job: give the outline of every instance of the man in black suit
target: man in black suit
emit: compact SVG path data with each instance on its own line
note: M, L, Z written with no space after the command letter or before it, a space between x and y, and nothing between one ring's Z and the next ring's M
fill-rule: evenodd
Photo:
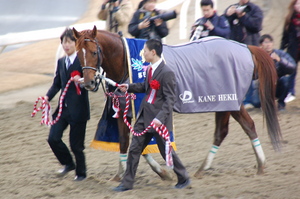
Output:
M86 169L85 156L83 152L84 148L84 142L87 122L90 118L89 102L88 97L88 91L80 87L79 80L82 75L82 68L76 53L75 42L76 40L71 29L66 29L60 37L63 48L66 54L66 56L59 59L58 62L55 76L52 84L45 97L49 101L61 90L60 98L69 79L72 77L73 81L70 85L64 99L62 113L58 122L51 126L50 133L49 132L48 142L52 150L59 161L65 167L59 171L58 175L62 176L75 169L76 171L75 181L80 181L86 179ZM67 127L70 124L70 130L69 137L71 149L75 157L76 162L75 164L69 150L65 143L62 140L63 132ZM58 111L58 107L53 115L53 119L57 118Z
M162 45L160 41L153 39L149 39L144 46L144 56L146 61L151 63L152 66L148 68L146 77L144 82L140 83L126 84L121 84L119 88L122 92L128 91L129 92L146 93L146 94L141 103L139 111L137 115L137 120L134 126L134 131L139 133L148 127L152 121L158 127L164 124L170 132L172 131L173 123L173 108L175 101L175 88L176 82L174 73L164 62L161 57L162 51ZM165 141L152 127L148 132L141 136L137 136L133 135L129 151L126 169L123 177L122 182L119 186L114 188L114 191L126 191L132 189L141 153L153 137L155 137L161 154L164 159L166 158L165 149ZM190 185L190 180L187 172L174 150L172 150L172 155L174 166L174 171L178 178L178 182L174 188L179 189L185 188Z

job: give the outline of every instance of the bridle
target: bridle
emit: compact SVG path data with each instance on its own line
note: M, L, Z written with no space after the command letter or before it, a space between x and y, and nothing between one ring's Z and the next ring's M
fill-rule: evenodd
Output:
M86 69L90 69L96 71L95 80L96 84L94 89L91 91L97 91L100 83L101 83L103 90L105 91L103 83L101 80L104 74L104 70L102 70L103 72L101 76L100 73L100 68L102 68L103 59L104 55L102 50L96 38L94 39L84 39L84 41L88 42L92 42L96 44L97 48L97 63L96 68L90 66L86 66L82 67L82 70ZM128 72L124 74L120 82L121 83L123 82L128 73ZM124 62L126 62L126 58L125 60L126 55L126 51L124 49ZM122 38L121 40L124 47L124 42ZM126 67L125 65L127 64L124 64L125 68ZM101 58L102 56L102 60Z
M96 71L96 72L100 72L100 70L103 60L103 51L101 49L100 45L99 45L97 40L95 38L94 40L88 39L84 39L84 41L91 42L95 43L97 47L97 61L96 68L90 66L86 66L82 67L82 70L86 69L90 69ZM102 60L100 57L102 54Z
M95 71L96 72L95 77L95 81L96 83L94 89L91 90L95 92L98 90L99 85L100 81L102 85L101 76L102 76L104 75L104 69L103 71L102 69L103 73L102 75L100 75L100 70L103 60L104 54L103 56L103 51L101 49L100 45L98 43L97 39L91 40L93 39L84 39L84 41L88 42L92 42L96 44L97 48L97 61L96 68L90 66L86 66L82 67L82 72L85 69L90 69ZM100 55L101 56L102 54L102 59L101 59ZM103 85L102 86L103 88Z

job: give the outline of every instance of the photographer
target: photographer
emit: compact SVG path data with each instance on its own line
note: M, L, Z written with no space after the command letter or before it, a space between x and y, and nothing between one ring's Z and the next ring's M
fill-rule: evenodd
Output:
M98 14L98 18L101 20L106 20L106 30L114 33L118 33L119 31L123 31L122 32L125 37L129 37L128 30L127 31L128 24L132 16L133 12L133 8L132 4L130 0L103 0L103 2L100 10Z
M263 14L262 10L256 5L250 2L250 0L239 0L239 3L230 6L226 9L224 14L229 22L231 30L230 39L249 45L253 45L257 46L259 45L260 31L262 30ZM259 103L252 97L255 87L257 81L253 80L245 97L243 103L246 109L259 108Z
M282 50L276 49L273 48L274 44L272 35L266 34L260 37L260 47L266 51L274 61L275 64L278 77L276 89L276 96L278 100L278 110L284 110L286 105L284 101L284 100L288 94L289 89L288 85L289 75L294 73L296 69L296 63L290 54L287 53Z
M128 29L129 33L136 38L147 39L157 39L161 41L162 38L168 35L169 31L166 22L160 18L158 18L152 21L150 18L158 15L164 13L154 8L155 7L157 2L156 0L144 0L140 2L140 3L137 10L134 14L129 24Z
M278 106L278 111L285 110L285 108L286 104L284 100L288 94L289 89L288 84L288 82L290 75L294 73L296 69L296 63L290 54L287 53L282 50L276 49L274 49L274 43L273 38L270 34L265 34L260 37L259 44L260 42L260 47L268 53L273 60L274 62L274 67L276 67L276 69L278 77L276 85L276 95ZM252 101L253 101L257 102L255 103L256 107L260 107L258 84L256 84L253 88L252 97Z
M190 40L192 41L198 39L209 36L218 36L226 38L229 38L230 31L230 27L228 22L226 18L223 16L218 16L214 10L214 5L212 1L213 0L202 0L200 4L202 11L202 12L204 16L196 21L192 27L191 30Z
M250 45L253 45L258 46L259 44L260 32L262 28L263 17L263 13L261 9L256 5L250 2L250 0L239 0L239 3L229 6L225 11L225 15L227 19L229 22L231 30L230 39L243 43Z

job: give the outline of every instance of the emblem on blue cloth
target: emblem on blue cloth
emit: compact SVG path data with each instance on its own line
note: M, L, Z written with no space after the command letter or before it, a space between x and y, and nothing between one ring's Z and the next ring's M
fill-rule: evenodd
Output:
M132 65L133 70L135 70L139 71L143 70L143 62L140 60L133 58L131 58L132 63L131 67Z

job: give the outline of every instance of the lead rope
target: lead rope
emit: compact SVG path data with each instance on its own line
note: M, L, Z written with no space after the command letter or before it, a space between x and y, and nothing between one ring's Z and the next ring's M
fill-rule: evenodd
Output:
M167 127L163 124L159 127L155 126L154 122L152 121L151 123L143 132L139 133L135 132L132 126L128 121L127 118L127 114L129 109L130 101L130 96L126 90L125 94L126 100L125 108L123 116L124 123L127 125L130 130L131 133L135 136L141 136L148 132L151 128L152 126L156 131L165 141L165 147L166 161L166 165L171 168L173 168L172 149L169 132L167 129ZM105 78L106 81L110 84L117 87L121 85L108 78Z
M124 109L123 119L126 124L130 130L131 133L135 136L141 136L148 132L151 128L152 126L156 131L165 141L165 147L166 161L166 165L169 167L173 168L172 149L169 132L166 126L163 124L159 127L156 126L153 121L150 124L143 132L139 133L135 132L133 129L133 128L127 119L127 113L129 109L130 99L130 95L129 95L126 90L125 94L126 98L125 111Z
M64 89L59 101L59 109L57 117L52 121L50 117L51 107L49 102L43 97L38 97L36 101L35 102L32 114L31 113L31 117L33 117L37 114L36 113L42 110L42 119L40 123L41 125L44 124L48 126L54 125L60 118L62 113L63 103L65 96L68 90L70 84L72 80L72 78L70 78L67 83L65 88ZM38 109L37 106L38 102L41 101L41 105Z

